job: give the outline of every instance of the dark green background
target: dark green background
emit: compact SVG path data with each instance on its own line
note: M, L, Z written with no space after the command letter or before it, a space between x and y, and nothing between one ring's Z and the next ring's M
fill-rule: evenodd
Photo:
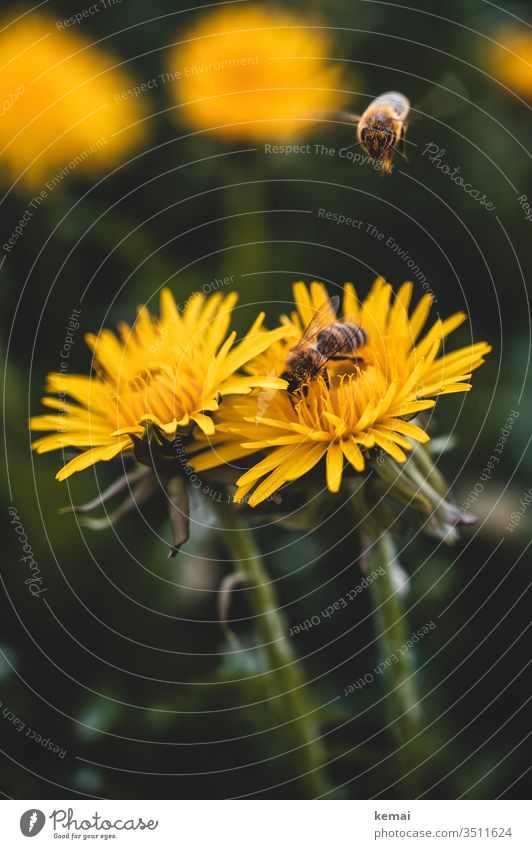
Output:
M524 456L530 428L528 276L531 270L532 223L526 222L516 197L531 192L530 106L489 76L490 35L514 13L532 23L528 4L508 3L506 14L479 0L432 5L408 9L384 3L337 0L319 4L282 4L306 12L312 7L336 33L338 59L353 76L353 109L363 108L371 97L392 88L406 92L413 104L407 163L397 157L390 178L335 156L271 156L247 143L226 145L173 122L169 88L146 95L151 147L96 186L74 176L35 215L2 268L1 298L8 371L5 402L9 483L3 478L3 500L16 506L46 580L48 608L23 585L16 534L7 526L0 619L0 700L28 725L69 751L62 760L29 740L0 715L3 762L0 790L8 797L37 798L91 795L120 798L265 796L297 797L293 766L282 756L283 745L253 674L261 665L253 651L229 655L217 619L217 585L230 568L217 535L198 524L186 549L174 562L166 559L167 524L157 501L111 530L97 535L57 512L64 504L86 500L118 470L101 467L57 484L60 455L31 456L25 423L37 411L45 372L57 368L67 319L86 289L72 367L86 373L91 362L81 334L134 316L137 302L156 306L158 289L167 282L180 301L216 277L234 274L241 294L235 325L243 331L263 302L273 320L290 299L293 280L354 281L364 295L378 273L397 285L409 276L403 261L366 234L317 218L320 207L365 220L401 244L427 276L442 317L463 308L471 320L456 333L452 345L487 339L494 345L489 361L475 376L473 393L441 399L435 416L441 433L455 432L457 446L440 461L460 504L477 483L512 409L520 412L497 468L474 508L482 521L452 550L413 533L403 541L402 563L412 577L408 606L412 632L432 619L439 625L416 649L431 756L426 772L427 795L436 798L522 797L527 794L530 659L529 537L530 513L512 534L504 529L532 481L530 456ZM367 592L346 609L295 640L322 711L334 785L345 785L338 795L398 797L401 768L393 754L382 679L350 697L341 697L346 686L373 668L376 656ZM317 613L359 582L358 542L343 512L308 537L277 528L259 532L267 561L291 625ZM199 12L179 14L171 0L123 1L121 6L90 18L79 30L125 58L133 78L143 82L165 70L165 49ZM429 141L445 148L445 158L497 206L489 213L434 167L422 153ZM355 140L351 128L322 124L307 141L340 149ZM10 191L1 208L2 243L22 215L29 197ZM237 596L231 610L243 646L254 639L245 601ZM67 0L46 5L55 19L77 11Z

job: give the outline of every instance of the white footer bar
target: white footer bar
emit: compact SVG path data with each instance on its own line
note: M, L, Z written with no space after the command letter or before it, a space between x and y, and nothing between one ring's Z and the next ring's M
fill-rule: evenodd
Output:
M132 847L230 849L328 849L333 846L343 849L373 847L408 847L414 849L448 847L532 849L532 835L529 803L521 801L315 801L170 801L148 800L120 801L76 800L64 801L8 801L0 802L0 823L1 845L7 848L32 845L36 847L84 845ZM28 844L28 839L33 837L36 844Z

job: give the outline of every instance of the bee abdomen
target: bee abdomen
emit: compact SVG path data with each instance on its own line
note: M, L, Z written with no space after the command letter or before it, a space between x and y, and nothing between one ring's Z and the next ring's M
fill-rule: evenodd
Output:
M368 335L364 329L359 325L348 323L341 324L345 337L348 337L352 351L362 347L368 343Z
M364 346L368 340L367 334L361 326L343 322L337 322L319 334L316 347L320 350L324 352L332 347L336 349L338 353L350 353Z

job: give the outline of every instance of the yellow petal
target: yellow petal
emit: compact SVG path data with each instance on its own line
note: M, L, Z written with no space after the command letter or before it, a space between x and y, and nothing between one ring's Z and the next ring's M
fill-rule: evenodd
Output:
M79 455L64 466L56 475L57 480L62 481L74 473L82 470L100 461L108 461L118 454L133 447L131 440L123 440L114 443L110 446L103 447L86 451Z
M427 433L418 426L410 422L407 422L401 419L392 419L386 424L381 426L388 430L392 430L411 438L421 443L425 443L431 440Z
M362 472L365 466L364 457L358 446L352 438L341 442L341 448L345 457L357 472Z
M220 445L213 443L208 450L188 458L188 465L196 471L200 472L214 468L255 453L256 452L245 449L237 443L231 443L227 445Z
M330 445L327 451L326 462L326 474L328 489L332 492L338 492L341 484L343 468L343 454L342 449L339 443L333 441Z
M407 459L406 455L397 444L390 439L386 438L381 434L375 431L375 442L389 454L398 462L402 463Z
M190 418L195 422L206 435L213 435L215 432L215 428L213 420L210 417L198 412L191 414Z

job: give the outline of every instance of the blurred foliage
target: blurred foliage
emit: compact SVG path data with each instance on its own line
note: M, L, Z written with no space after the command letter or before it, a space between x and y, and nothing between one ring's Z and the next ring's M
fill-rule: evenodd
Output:
M318 124L309 139L310 153L290 156L266 154L262 145L224 144L207 135L176 129L175 105L167 85L142 93L150 141L124 166L92 184L75 173L38 208L1 267L7 377L5 410L7 475L1 479L4 504L16 507L48 589L38 600L28 593L16 533L8 526L2 572L0 706L68 751L63 759L38 745L0 714L5 765L2 792L20 798L49 798L75 794L122 798L216 798L254 794L282 797L297 795L294 774L260 681L261 658L244 598L236 591L230 609L240 643L226 643L218 620L217 587L230 568L207 504L184 552L173 562L165 559L169 530L156 502L99 536L57 511L66 504L85 501L116 475L113 468L90 470L61 485L53 480L61 458L31 456L25 420L38 409L44 375L57 367L71 309L82 307L81 326L70 360L71 371L87 372L91 361L81 333L133 318L136 304L153 300L164 283L181 299L217 279L234 274L241 294L236 325L243 330L261 303L273 318L289 299L292 280L353 281L365 293L378 273L397 284L410 276L407 264L385 244L389 237L419 265L437 299L437 314L465 309L471 321L456 336L455 344L487 338L495 347L469 395L442 399L436 410L438 433L454 433L458 444L440 460L460 504L477 485L512 410L520 410L497 464L471 508L482 520L450 551L412 532L400 541L402 563L411 576L408 606L412 633L432 618L438 626L416 649L430 751L426 792L429 797L526 797L527 667L530 658L527 544L532 514L526 514L514 532L504 530L531 484L529 342L530 226L517 197L530 190L529 105L491 77L490 38L513 15L526 18L530 6L515 1L504 11L478 0L439 3L437 11L347 0L284 4L283 8L319 16L335 30L337 56L352 75L352 109L362 109L372 97L391 88L406 92L413 104L407 163L397 157L389 179L338 154L355 140L352 127ZM343 689L373 668L377 656L367 594L362 592L349 606L293 639L320 705L332 780L346 797L398 796L396 763L380 680L348 697ZM314 616L359 583L358 542L347 510L336 511L318 533L266 527L256 529L290 625ZM147 81L166 71L168 50L200 11L180 12L170 0L155 0L149 5L125 0L80 23L84 34L121 57L134 81ZM442 158L496 205L490 213L440 171L423 151L430 142L445 150ZM2 244L31 202L31 193L2 187ZM356 218L385 235L384 239L318 217L321 208ZM73 15L70 1L46 3L53 20ZM316 154L313 144L335 149L335 155Z

